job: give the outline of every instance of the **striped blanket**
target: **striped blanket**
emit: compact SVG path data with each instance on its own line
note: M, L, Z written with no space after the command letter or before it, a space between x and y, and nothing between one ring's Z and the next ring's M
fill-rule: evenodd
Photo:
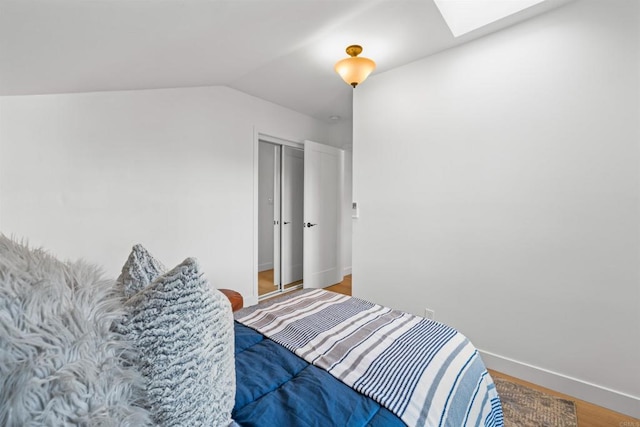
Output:
M500 401L492 381L476 349L464 336L446 325L359 299L322 290L312 290L264 307L238 313L236 320L277 342L307 361L326 370L342 382L386 407L410 426L503 426Z

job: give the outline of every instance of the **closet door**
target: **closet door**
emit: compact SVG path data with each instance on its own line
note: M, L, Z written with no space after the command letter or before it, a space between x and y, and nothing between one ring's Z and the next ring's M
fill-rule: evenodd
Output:
M286 146L282 146L281 207L281 282L283 286L303 279L303 222L304 178L304 154L302 150Z
M343 278L341 247L341 208L343 188L344 158L343 150L310 141L305 141L304 150L304 288L323 288L341 282Z

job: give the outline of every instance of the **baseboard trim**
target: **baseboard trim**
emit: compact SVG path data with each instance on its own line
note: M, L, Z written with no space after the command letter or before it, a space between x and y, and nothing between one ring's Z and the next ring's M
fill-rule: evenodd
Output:
M343 276L349 275L352 274L352 267L350 266L343 269Z
M258 297L253 296L249 296L244 298L244 307L252 306L258 304Z
M574 397L636 418L640 418L640 398L578 379L489 352L483 350L479 350L485 364L488 368Z
M261 271L269 270L273 269L273 263L264 263L258 265L258 272L263 272Z

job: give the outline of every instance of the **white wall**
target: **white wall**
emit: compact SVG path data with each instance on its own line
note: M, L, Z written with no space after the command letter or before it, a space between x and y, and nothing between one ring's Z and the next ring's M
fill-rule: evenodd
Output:
M362 217L354 222L353 274L355 295L422 315L426 307L434 309L436 318L459 328L484 352L488 365L640 418L640 90L639 2L632 0L581 0L506 30L372 78L356 90L354 104L354 199L360 202Z
M330 124L330 139L334 142L336 147L343 148L345 152L344 159L345 170L344 175L344 181L342 227L343 236L342 243L342 259L344 274L347 275L352 273L352 217L351 209L352 199L352 166L353 162L352 147L353 135L352 120L348 119L340 119Z
M46 247L59 257L73 259L80 257L102 265L109 276L116 277L133 244L141 242L169 267L189 256L198 257L207 275L216 287L232 288L241 292L249 303L257 300L253 287L254 239L254 136L256 131L290 140L312 139L329 143L329 126L309 117L224 87L12 97L0 97L0 230L5 234L28 238L33 245Z

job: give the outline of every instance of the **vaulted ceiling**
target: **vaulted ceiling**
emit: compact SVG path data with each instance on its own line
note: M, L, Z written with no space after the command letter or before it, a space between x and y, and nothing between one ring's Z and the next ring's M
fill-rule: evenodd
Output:
M361 44L364 48L363 56L373 58L379 64L374 75L474 39L565 4L570 0L549 0L508 18L458 38L454 38L432 0L0 0L0 95L19 95L224 85L326 121L332 116L351 118L352 88L344 83L333 70L334 63L346 56L343 49L350 44Z

